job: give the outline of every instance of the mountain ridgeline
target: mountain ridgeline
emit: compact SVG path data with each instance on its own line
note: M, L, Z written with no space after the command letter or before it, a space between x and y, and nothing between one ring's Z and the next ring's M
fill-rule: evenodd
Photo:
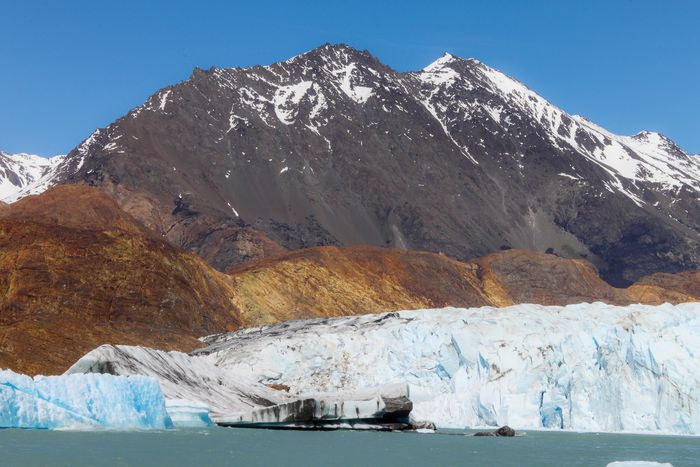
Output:
M177 245L197 253L219 270L225 270L244 262L304 247L368 244L438 252L461 261L508 247L551 252L570 258L587 258L613 285L626 285L647 274L696 269L700 263L700 161L658 133L643 132L631 137L617 136L581 117L568 115L517 81L475 60L445 55L421 71L402 73L385 66L369 53L341 45L327 45L268 67L195 69L188 80L161 90L107 128L99 129L66 156L53 172L52 184L90 184L110 193L124 210Z

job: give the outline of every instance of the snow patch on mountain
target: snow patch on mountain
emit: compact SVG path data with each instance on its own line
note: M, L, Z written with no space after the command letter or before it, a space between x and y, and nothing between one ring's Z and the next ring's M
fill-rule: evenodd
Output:
M276 115L281 122L288 125L294 123L298 110L298 105L312 86L314 82L308 81L303 81L292 85L279 87L275 93L273 100Z
M345 94L358 104L363 104L372 96L373 90L371 87L359 85L354 83L354 74L357 65L355 63L351 63L343 68L333 73L341 77L340 88Z
M25 196L41 193L51 186L58 167L63 161L65 156L61 155L48 158L24 153L16 154L11 154L0 151L0 200L9 203L13 202Z

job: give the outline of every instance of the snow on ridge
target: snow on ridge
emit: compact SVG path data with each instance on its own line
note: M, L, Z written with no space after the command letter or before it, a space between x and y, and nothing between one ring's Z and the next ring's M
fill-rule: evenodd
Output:
M522 109L530 113L533 118L547 128L551 139L565 142L597 164L612 173L614 177L620 176L631 181L646 181L659 184L665 188L671 188L686 184L700 191L700 165L689 160L689 156L681 150L680 157L676 152L680 150L672 141L658 133L645 131L633 136L620 136L578 115L570 116L518 81L488 66L481 65L482 73L492 84L494 89L499 91ZM596 142L596 149L591 151L577 141L581 131ZM639 197L625 189L619 189L638 203ZM567 117L574 123L566 130L564 123Z
M36 155L23 153L15 154L10 154L0 151L0 198L3 202L12 203L25 196L41 193L51 186L53 178L58 168L65 159L65 155L59 155L48 158Z
M421 81L428 83L436 87L445 86L449 86L455 83L460 77L459 73L450 67L446 67L438 66L434 63L424 69L418 76Z
M284 61L278 63L283 63L289 65L305 60L313 56L319 55L324 59L330 58L337 60L343 63L348 64L352 59L351 55L364 55L364 53L350 46L343 44L325 44L321 46L296 55Z
M479 165L478 161L471 155L466 147L458 143L452 134L449 123L450 123L444 115L446 108L441 106L439 102L439 94L454 85L460 80L461 76L458 72L451 67L447 66L457 60L451 54L445 54L422 71L414 75L419 81L428 87L428 93L416 97L417 100L439 124L445 134L460 151L462 155L469 159L473 163ZM472 88L470 83L465 82L461 83L469 89Z
M700 191L700 162L681 150L671 140L656 132L642 132L634 136L623 136L617 135L580 116L570 116L522 83L493 68L472 60L475 72L466 76L457 71L454 64L462 59L446 54L415 75L428 89L424 91L423 103L449 134L450 124L444 118L445 109L434 98L440 90L444 91L458 83L467 90L476 86L483 87L501 98L544 128L552 144L561 149L565 146L569 146L610 174L612 190L621 192L640 206L644 204L636 182L648 182L659 185L662 189L669 190L685 185ZM453 94L448 93L441 98L451 99L450 108L458 108L471 113L477 105L487 115L507 129L508 121L500 121L504 109L495 109L484 102L455 102ZM594 148L582 143L583 138L591 142Z
M164 111L167 103L167 100L169 96L172 92L173 91L169 89L160 95L160 101L158 107L160 111Z
M453 62L456 58L452 54L445 52L442 56L430 64L428 66L424 67L422 71L426 72L430 72L439 71L443 69L446 64Z
M700 162L693 160L691 156L681 150L669 139L658 133L645 131L633 136L623 136L617 135L579 116L575 116L571 119L578 123L591 134L598 136L598 140L603 143L605 138L609 140L603 149L593 154L600 163L611 166L623 177L633 181L647 181L659 184L665 189L677 188L684 184L700 191Z

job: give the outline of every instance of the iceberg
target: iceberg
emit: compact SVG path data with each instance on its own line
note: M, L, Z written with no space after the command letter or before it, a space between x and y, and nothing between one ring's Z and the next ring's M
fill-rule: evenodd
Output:
M158 380L141 376L128 377L96 374L30 377L5 370L0 372L0 428L71 429L164 429L172 425Z
M610 463L605 467L673 467L673 465L669 463L660 463L652 461L618 461Z
M166 409L174 427L181 428L199 428L212 426L213 423L209 415L210 411L209 406L201 402L182 399L166 399Z
M231 419L233 414L286 403L309 394L334 394L337 400L361 390L395 384L407 385L414 419L432 421L442 428L491 427L506 425L519 429L700 434L700 303L655 306L633 305L622 307L595 303L563 306L518 305L506 308L438 309L280 323L202 338L208 346L191 354L170 354L137 347L103 346L87 354L68 372L87 372L109 367L120 374L145 373L160 379L166 398L184 397L210 405L220 418ZM269 387L286 388L275 392Z

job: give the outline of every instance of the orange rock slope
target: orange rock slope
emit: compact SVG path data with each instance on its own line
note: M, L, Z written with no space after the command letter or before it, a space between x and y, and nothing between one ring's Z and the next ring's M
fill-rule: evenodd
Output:
M232 278L234 294L233 300L246 318L254 323L323 316L335 316L443 306L507 306L520 303L556 305L598 301L621 305L633 303L657 304L667 302L678 303L700 299L700 273L668 274L651 276L626 289L615 289L600 278L594 266L587 261L566 259L552 255L519 250L502 251L468 262L459 262L438 254L376 247L362 246L358 247L321 247L294 251L275 257L243 265L228 271Z

